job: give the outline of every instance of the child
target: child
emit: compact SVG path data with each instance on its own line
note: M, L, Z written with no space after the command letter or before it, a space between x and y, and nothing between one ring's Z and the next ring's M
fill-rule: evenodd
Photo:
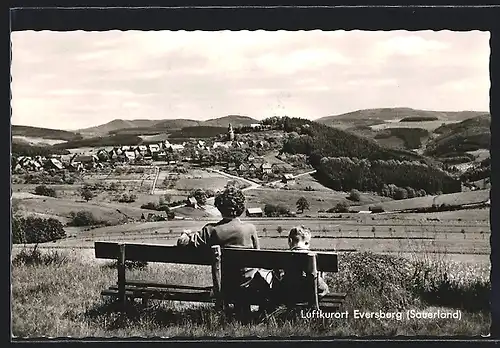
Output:
M285 303L288 302L301 302L303 297L307 292L307 286L308 286L306 273L301 270L296 271L288 270L286 272L274 273L273 288L275 288L275 294L283 299ZM303 252L308 252L310 248L311 235L310 231L303 226L292 227L289 233L288 240L289 249L292 251ZM329 290L327 285L323 279L318 274L318 297L322 297L326 295Z

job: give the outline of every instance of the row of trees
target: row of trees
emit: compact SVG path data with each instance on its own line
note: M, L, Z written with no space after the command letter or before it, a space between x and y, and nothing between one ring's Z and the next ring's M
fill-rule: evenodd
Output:
M357 189L363 191L374 191L382 193L386 185L392 184L396 186L405 188L407 187L417 191L422 190L429 194L461 192L461 185L460 181L441 169L424 164L417 161L402 161L392 160L386 161L380 160L370 161L366 159L362 159L343 157L325 157L320 162L319 166L316 166L318 178L323 184L336 190L346 190Z

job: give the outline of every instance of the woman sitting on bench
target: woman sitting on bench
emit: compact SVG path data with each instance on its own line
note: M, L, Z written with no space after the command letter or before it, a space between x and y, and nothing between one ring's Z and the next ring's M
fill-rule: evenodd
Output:
M242 191L230 185L221 193L216 196L215 201L215 205L222 215L222 220L216 223L209 223L202 228L200 232L188 233L184 232L179 238L177 242L177 246L196 248L209 248L214 245L220 245L221 248L228 247L238 247L259 249L259 242L255 226L252 224L242 222L239 218L245 210L245 198ZM228 301L234 303L237 314L243 319L248 318L251 310L251 304L249 299L257 297L269 298L270 286L260 274L258 269L253 268L233 269L228 269L227 266L224 270L222 283L224 284L223 290Z

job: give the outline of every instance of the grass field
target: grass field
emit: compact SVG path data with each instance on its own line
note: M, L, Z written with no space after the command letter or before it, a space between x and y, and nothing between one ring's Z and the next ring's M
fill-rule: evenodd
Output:
M85 258L80 251L65 252L43 251L45 264L28 264L15 260L12 270L12 333L14 337L133 337L241 337L250 336L269 337L308 336L312 337L366 335L395 336L399 335L470 336L488 333L489 315L486 309L489 267L484 264L462 264L424 259L403 259L392 256L379 256L368 253L341 255L339 261L339 273L334 275L325 274L325 278L332 291L347 291L347 297L342 309L351 315L346 319L329 319L325 320L305 319L298 315L278 313L268 320L243 324L220 315L209 305L184 304L168 301L162 302L152 301L148 308L132 307L124 314L116 312L116 306L100 297L100 291L116 282L116 270L109 266L110 262L97 262L89 253ZM199 266L150 264L146 268L127 271L128 279L149 279L153 281L168 281L172 283L210 286L211 282L210 268ZM444 319L373 320L353 318L354 309L365 311L404 311L410 309L425 311L453 311L455 307L461 310L462 320ZM444 273L453 274L453 278L443 278Z
M478 191L473 191L445 194L437 196L428 196L409 199L393 201L389 201L378 204L387 211L393 211L426 207L430 207L434 204L441 205L441 204L454 205L470 204L484 202L490 198L490 194L489 190L476 190ZM355 208L358 210L368 210L369 206L364 205Z
M370 127L375 130L380 130L390 128L420 128L425 129L429 131L433 131L439 127L444 123L446 124L453 123L457 123L457 121L447 121L440 120L436 121L431 121L409 122L390 122L374 125Z
M292 211L296 211L296 202L301 197L305 197L310 205L310 209L305 211L303 215L311 214L315 214L320 210L327 210L334 207L338 203L346 200L349 194L326 189L314 191L293 190L294 185L291 185L291 190L260 188L246 191L245 194L249 207L259 206L264 209L264 205L269 203L276 204L282 204L286 206ZM389 199L375 195L369 194L361 194L362 198L360 202L352 202L348 201L351 205L368 204L372 204L389 200ZM317 188L314 181L305 179L299 178L296 184L299 189L305 185Z

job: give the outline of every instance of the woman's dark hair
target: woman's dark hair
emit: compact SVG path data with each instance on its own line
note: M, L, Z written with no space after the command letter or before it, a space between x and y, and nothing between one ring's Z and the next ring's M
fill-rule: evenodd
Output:
M238 217L244 212L245 208L245 197L241 190L233 186L228 186L225 190L218 194L215 198L215 205L221 213L223 217Z

